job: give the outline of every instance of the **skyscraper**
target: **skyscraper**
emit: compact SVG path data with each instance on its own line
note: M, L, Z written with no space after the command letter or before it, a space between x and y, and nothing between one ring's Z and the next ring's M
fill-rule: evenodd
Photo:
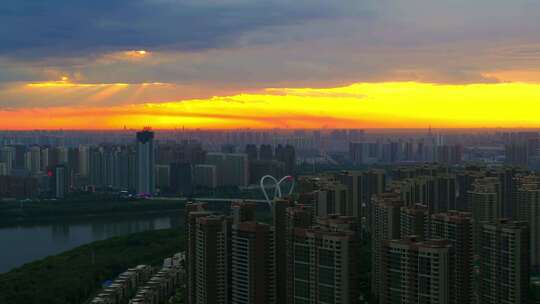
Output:
M359 282L356 270L358 261L359 238L355 232L346 230L331 231L323 227L306 228L294 228L292 280L291 286L293 303L327 303L342 304L355 303L359 296ZM353 218L349 218L353 223L357 223Z
M201 187L213 189L217 187L218 185L217 171L216 166L212 165L204 165L195 165L193 169L193 182L196 187Z
M296 228L302 228L307 229L312 225L313 219L312 208L301 205L286 208L286 216L287 218L285 223L286 243L285 247L286 249L286 258L287 270L286 285L287 301L283 303L291 304L295 304L294 295L294 275L295 271L294 244L295 241L294 232Z
M434 213L441 212L445 212L449 210L456 210L457 189L456 188L456 177L453 175L446 174L442 174L433 177L431 190L433 193L432 202L429 204L430 212Z
M384 193L373 197L372 210L372 219L370 231L372 240L371 243L372 253L371 257L372 273L372 293L377 295L380 294L380 283L382 272L381 257L383 242L386 240L400 239L400 208L403 207L403 202L399 194L395 193Z
M478 249L480 244L480 235L482 224L488 222L495 220L501 217L501 201L500 184L497 178L484 178L476 180L473 190L469 191L469 203L472 207L473 225L473 245L476 253L478 253Z
M230 238L232 219L221 215L211 215L196 218L196 249L195 285L196 299L198 304L222 304L229 303L230 292L229 291L230 278L229 274L230 252Z
M273 233L270 225L253 222L245 222L233 225L231 250L232 254L231 270L232 274L231 283L231 304L247 304L258 303L275 304L275 261L273 255L274 251L273 246Z
M516 214L515 218L521 221L528 221L530 228L530 242L531 270L537 274L540 270L540 177L536 176L528 176L520 179L520 185L517 194L517 201Z
M90 147L88 146L82 145L78 147L79 153L79 172L82 177L87 177L89 174L89 169L90 171L89 165L90 159L89 161L90 153Z
M260 148L259 155L259 159L262 160L271 160L274 158L274 154L273 149L271 145L261 145Z
M16 155L16 151L14 147L9 146L5 146L0 149L0 161L4 163L5 164L7 169L8 175L10 175L15 167Z
M245 148L245 152L248 156L248 159L251 161L257 160L258 158L258 149L256 145L252 144L248 144Z
M451 211L450 212L433 214L430 221L430 239L446 240L452 245L451 252L454 257L454 261L449 270L453 279L449 284L450 292L449 297L450 303L454 303L469 304L474 303L473 292L473 259L472 236L472 218L471 213Z
M279 161L284 163L285 165L285 173L288 175L294 175L296 166L296 152L294 147L290 145L282 146L283 145L278 145L276 149L276 153L275 158Z
M420 205L419 204L409 207L401 207L400 214L400 237L403 239L409 236L416 236L418 240L424 240L429 238L429 209L424 205Z
M137 192L141 194L153 194L155 191L155 158L154 135L148 128L140 132L137 132L136 138L137 140Z
M207 205L203 203L187 203L185 207L185 214L186 250L187 269L186 270L186 294L187 304L197 304L197 262L200 257L197 254L197 238L198 234L197 225L197 219L200 218L212 215L212 213L207 211L206 210Z
M65 198L69 190L69 168L65 165L58 165L54 167L52 177L52 186L53 194L55 198L61 199Z
M487 175L491 177L498 178L500 187L501 217L508 218L513 218L515 215L514 209L517 204L516 200L517 196L516 195L518 188L518 182L520 177L528 175L528 171L526 169L518 167L507 166L488 171Z
M243 222L254 221L255 221L256 204L252 203L244 202L233 202L231 205L230 213L233 219L234 224L238 224Z
M43 148L41 151L41 169L42 171L46 171L49 167L50 163L50 157L51 149L47 148Z
M456 173L457 187L457 193L456 210L463 211L472 211L470 200L470 196L469 192L472 191L476 180L480 179L485 177L485 173L478 167L470 167L465 169L465 171Z
M156 174L155 172L156 180L156 185L159 189L161 193L162 192L170 191L171 179L171 169L170 165L156 165Z
M453 261L450 242L443 240L431 240L420 242L412 236L406 239L385 241L382 248L382 261L380 304L390 304L401 303L405 304L430 303L446 304L451 303L449 297L449 284L452 280L450 269Z
M365 215L362 213L366 210L363 207L363 203L364 181L365 177L363 172L355 171L345 171L336 175L337 180L348 188L348 201L347 205L349 205L351 210L349 215L357 218L359 223Z
M217 180L218 186L247 186L249 181L249 163L247 154L235 153L208 153L206 157L206 164L211 165L216 167Z
M5 176L9 175L8 173L7 164L3 162L0 162L0 176Z
M527 167L529 160L529 155L528 151L529 151L528 145L526 141L515 141L506 145L505 148L506 163L510 165L518 166L523 167Z
M170 177L171 189L174 193L186 195L191 195L192 191L193 177L193 169L191 164L186 162L180 162L178 163L171 163L170 168Z
M346 186L338 182L329 182L324 185L317 193L315 205L316 216L325 216L333 214L348 215L352 215L353 213L352 207L348 198L349 193Z
M41 150L39 146L32 146L26 154L28 156L27 163L27 168L31 173L32 174L37 174L42 171L41 170Z
M349 157L351 161L354 165L361 165L365 163L365 161L367 154L367 145L366 143L358 142L350 142L349 145Z
M272 210L274 241L274 248L275 252L274 255L276 267L275 269L276 283L276 303L285 303L287 300L287 248L286 250L287 242L287 209L294 206L294 202L283 199L275 199L273 205Z
M376 169L366 171L363 175L362 187L364 189L361 191L363 212L362 213L367 219L366 227L369 229L371 228L372 204L373 200L372 199L374 195L382 194L385 190L386 186L386 173L384 170Z
M479 253L481 257L480 261L479 294L479 304L524 304L528 303L529 280L529 262L530 258L529 243L529 228L527 222L518 222L506 220L498 220L491 223L484 224L482 227L480 241L480 249Z

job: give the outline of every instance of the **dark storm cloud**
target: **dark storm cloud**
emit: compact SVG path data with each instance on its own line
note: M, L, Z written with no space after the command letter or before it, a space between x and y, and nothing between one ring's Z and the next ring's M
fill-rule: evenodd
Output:
M0 55L22 58L39 58L87 55L89 52L96 53L130 49L161 49L186 51L192 51L224 47L233 44L240 35L266 26L296 24L319 18L331 18L348 11L342 4L349 5L355 1L326 1L318 0L306 1L262 0L227 0L221 1L201 0L11 0L2 0L0 7Z
M126 90L103 99L103 104L111 105L211 97L242 92L254 92L271 87L334 87L359 82L408 81L462 84L502 81L520 81L523 77L540 83L540 2L536 0L442 0L438 1L406 0L0 0L0 107L21 107L59 105L85 105L89 102L77 92L86 89L56 90L56 94L26 87L27 83L57 81L65 77L75 83L98 84L130 83L135 89L139 83L170 83L166 90L159 86L143 92ZM147 56L133 59L128 50L150 50Z

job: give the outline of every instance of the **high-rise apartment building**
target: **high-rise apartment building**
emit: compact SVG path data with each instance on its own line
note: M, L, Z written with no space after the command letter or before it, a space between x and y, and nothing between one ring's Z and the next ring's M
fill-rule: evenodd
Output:
M195 253L196 257L195 280L196 304L225 304L230 302L230 277L229 266L231 262L230 244L232 219L221 215L211 215L196 218L196 238Z
M198 234L197 225L197 219L200 218L212 215L212 212L206 211L207 205L203 203L187 203L185 207L185 221L186 243L185 249L186 251L186 261L187 265L186 274L186 296L187 304L197 304L197 262L198 258L197 251L197 238Z
M212 189L216 188L218 185L217 168L213 165L205 165L201 164L199 165L195 165L193 169L193 179L194 185L198 187L202 187Z
M372 293L376 295L380 294L380 283L382 272L381 257L383 242L386 240L400 239L400 219L401 209L404 205L400 195L396 193L384 193L373 197L372 208L372 219L370 231L371 233L371 243L372 287Z
M505 220L499 220L482 225L481 233L479 241L480 269L478 296L478 304L524 304L528 303L529 282L529 263L530 259L529 238L529 228L527 222L520 222Z
M353 215L353 207L348 197L349 192L346 186L338 182L328 182L323 185L318 191L316 195L315 208L316 216L325 216L333 214L348 215Z
M512 166L507 166L495 169L494 169L487 172L487 176L495 178L498 178L500 187L499 188L500 193L501 209L501 217L508 218L513 218L515 215L515 207L517 204L516 200L517 196L516 195L518 188L518 183L521 177L528 175L528 171L524 168Z
M481 179L485 177L485 172L481 168L475 167L470 168L470 167L461 172L456 173L457 189L457 193L456 210L463 211L472 211L472 207L469 200L470 196L469 192L474 189L474 185L476 180Z
M114 160L113 163L114 177L115 175L113 186L118 189L133 191L136 189L136 153L129 147L122 147L122 148L114 152L113 156Z
M446 240L452 245L451 252L454 258L454 262L451 266L449 270L453 280L449 282L449 297L450 303L470 304L474 303L473 292L473 247L472 243L473 237L472 215L470 213L453 211L443 213L439 213L431 215L430 224L430 239Z
M59 146L61 147L57 147L56 151L57 155L57 164L64 165L70 165L68 164L69 156L69 148L64 146Z
M90 162L89 158L90 156L89 151L90 153L90 147L85 145L81 145L78 147L79 157L79 173L81 176L86 178L88 176L90 168L89 169L90 163L88 162Z
M473 224L473 246L477 254L480 242L479 240L482 224L488 222L495 220L501 217L501 199L500 184L497 178L484 178L476 180L473 190L469 191L469 198L468 200L472 208Z
M294 147L290 145L284 145L286 146L278 145L276 149L276 153L275 156L276 160L281 162L284 164L285 170L285 174L290 175L294 175L296 167L296 152Z
M274 236L273 240L274 256L275 261L276 303L286 303L287 299L287 248L286 248L288 239L287 222L287 209L294 206L294 202L286 199L275 199L272 207L273 231Z
M44 148L42 149L41 150L41 170L45 172L49 167L50 163L50 151L52 151L48 148Z
M270 225L253 222L243 222L238 224L233 225L231 251L232 256L231 267L231 304L245 304L260 303L275 304L275 298L276 294L275 285L275 264L273 242L273 232Z
M366 215L364 214L365 210L363 201L364 195L364 179L365 181L364 173L359 171L344 171L336 175L336 178L339 182L347 187L348 191L347 200L348 198L347 206L349 206L350 214L346 214L357 218L360 223Z
M295 303L294 298L294 258L294 232L296 228L302 228L306 229L312 226L313 220L313 211L311 207L307 207L302 205L291 207L286 208L286 219L284 228L286 235L286 242L285 246L286 254L286 265L287 269L286 274L286 293L287 297L286 302L281 303L293 304Z
M449 287L453 279L450 271L453 261L450 242L443 240L435 240L419 241L413 237L404 239L385 241L382 247L382 259L381 290L379 294L380 304L390 304L401 303L405 304L430 303L446 304L451 303L449 296L450 292Z
M416 238L420 240L424 240L429 238L429 219L430 221L429 212L427 206L418 204L410 207L401 207L400 214L400 238L404 239L409 236L416 236Z
M171 182L170 184L171 169L170 165L157 165L155 166L156 170L156 174L155 172L156 180L156 185L160 190L161 192L166 191L170 189Z
M276 160L253 160L249 162L250 173L249 171L250 184L258 184L263 176L270 175L279 178L286 175L285 171L286 172L284 163Z
M141 194L153 194L155 191L155 156L154 137L154 133L148 129L137 133L136 137L137 139L136 147L137 167L136 165L137 173L137 192Z
M25 166L28 171L32 174L35 175L41 172L41 148L38 146L33 146L26 152L25 157Z
M186 162L176 162L170 164L170 183L171 191L174 193L186 195L191 195L193 191L193 167L190 163Z
M247 154L235 153L208 153L206 157L206 164L215 166L216 168L217 180L218 186L247 186L249 182L249 163Z
M256 145L254 144L247 144L245 148L245 154L247 154L250 161L253 161L258 159L258 149Z
M520 221L525 221L529 223L530 229L530 244L531 270L535 273L540 272L540 177L536 176L528 176L523 178L519 182L520 184L517 193L517 203L515 215L515 218Z
M55 198L61 199L65 198L69 190L69 178L70 174L67 165L58 165L53 169L52 180L52 185L51 189L53 190L53 194Z
M6 163L2 162L0 162L0 176L5 176L9 175L8 172L8 168Z
M105 186L104 172L103 167L104 160L103 159L103 150L99 147L92 147L89 151L89 162L88 181L90 185L97 187L101 187Z
M335 232L344 231L353 232L357 238L361 236L361 231L360 226L356 218L351 216L330 215L325 217L319 217L315 218L315 222L313 226L314 226L325 231Z
M248 202L232 202L230 210L230 215L232 216L234 224L238 224L244 222L248 222L255 221L256 214L256 204Z
M354 165L361 165L365 163L366 161L368 152L367 151L368 147L368 143L358 142L350 142L349 145L349 157L351 161Z
M379 169L374 169L364 172L362 184L363 186L362 195L362 206L365 210L361 213L366 217L366 227L370 229L372 222L371 218L372 212L372 199L374 195L382 194L386 188L386 171Z
M430 212L434 213L441 212L445 212L451 210L456 210L457 204L456 205L457 197L457 184L455 175L445 174L440 175L434 176L432 181L433 185L432 187L433 195L432 201L429 205Z
M359 297L359 280L357 271L359 240L356 232L346 230L330 231L323 227L316 227L309 228L294 228L292 247L293 255L290 287L292 303L330 303L341 304L356 303ZM352 222L357 223L353 218L349 218ZM332 220L339 220L337 217Z
M16 149L13 147L9 146L5 146L1 148L0 149L0 161L3 162L6 166L8 173L8 175L10 175L15 167L16 155Z
M506 163L510 165L518 166L523 167L527 167L529 160L528 146L526 141L515 141L506 145L505 148Z
M262 160L272 160L274 157L274 153L273 149L271 145L266 145L264 144L260 146L259 155L259 159Z

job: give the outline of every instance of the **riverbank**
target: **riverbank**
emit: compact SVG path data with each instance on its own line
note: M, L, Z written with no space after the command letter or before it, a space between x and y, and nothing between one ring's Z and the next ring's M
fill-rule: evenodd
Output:
M96 242L81 246L67 252L27 264L4 274L0 274L0 287L3 291L0 295L0 303L21 304L61 304L82 303L98 290L103 282L115 277L126 269L140 264L161 265L162 259L184 249L183 234L180 230L167 229L143 232Z
M185 201L176 200L137 200L102 197L95 197L91 198L64 200L51 200L24 202L4 201L0 203L0 227L29 224L54 222L60 220L75 220L95 218L109 218L130 217L135 215L154 214L162 214L183 211Z

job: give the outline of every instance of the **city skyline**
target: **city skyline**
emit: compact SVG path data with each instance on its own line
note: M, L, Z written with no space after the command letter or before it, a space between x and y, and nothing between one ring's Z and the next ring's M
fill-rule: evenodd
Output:
M404 0L3 0L0 6L0 241L0 303L13 304L525 304L540 303L540 34L540 0L448 0L444 1Z

